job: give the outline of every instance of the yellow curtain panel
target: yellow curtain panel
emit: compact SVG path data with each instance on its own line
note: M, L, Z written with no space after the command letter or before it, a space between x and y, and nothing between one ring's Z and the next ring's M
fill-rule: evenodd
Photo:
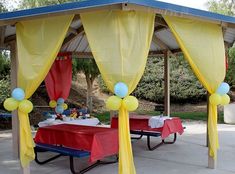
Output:
M149 50L153 32L154 24L154 13L149 12L131 11L125 11L117 10L115 11L102 11L94 13L87 13L81 14L82 22L93 54L102 76L106 84L111 91L114 92L114 85L118 82L123 82L128 85L129 94L135 89L144 71ZM119 174L134 174L136 173L134 165L131 145L130 140L129 120L128 112L122 105L119 111Z
M23 89L25 93L27 100L33 94L42 81L43 81L55 59L64 39L71 22L73 18L73 15L69 15L67 16L53 17L42 19L37 20L23 21L16 24L17 47L18 55L18 67L17 86ZM34 149L33 151L34 143L32 138L28 115L19 111L18 112L19 119L20 125L20 156L21 164L23 167L28 165L30 161L34 159Z
M222 31L222 27L219 25L191 19L182 18L170 16L164 16L164 18L174 35L192 69L202 84L207 90L210 94L215 93L217 89L225 77L225 53L223 37ZM209 117L208 124L209 140L210 154L215 160L217 156L217 150L219 146L218 142L217 121L217 107L213 105L209 104Z

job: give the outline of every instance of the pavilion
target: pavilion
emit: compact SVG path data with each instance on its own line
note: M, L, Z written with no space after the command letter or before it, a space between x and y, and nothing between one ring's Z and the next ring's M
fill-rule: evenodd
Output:
M150 56L164 55L164 63L165 69L164 73L165 89L165 114L170 115L170 98L169 91L170 93L169 83L170 79L169 74L169 56L171 56L182 51L180 46L164 16L169 16L199 21L203 23L216 25L222 28L225 49L229 47L235 42L235 18L214 13L191 8L181 6L153 0L98 0L100 1L92 0L83 0L83 1L58 5L37 8L25 10L3 13L0 14L0 47L3 49L7 49L11 50L11 88L14 89L17 85L17 72L18 64L17 66L18 59L16 39L16 24L22 21L28 21L53 17L61 17L65 15L74 15L71 23L61 47L60 52L71 52L79 58L94 58L88 42L80 16L82 13L106 10L117 10L130 11L134 10L141 11L150 11L155 13L154 32L149 52ZM19 121L17 112L14 110L12 119L13 145L14 157L19 158ZM208 155L208 166L211 168L215 168L217 162L212 157ZM31 173L28 167L24 167L21 171L25 174Z

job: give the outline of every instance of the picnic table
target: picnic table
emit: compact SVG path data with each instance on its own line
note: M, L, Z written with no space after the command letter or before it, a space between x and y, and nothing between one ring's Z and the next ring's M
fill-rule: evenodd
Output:
M89 160L90 163L97 162L83 170L85 172L96 166L100 164L109 164L114 162L104 162L100 160L104 158L113 155L118 155L118 131L117 129L101 127L94 126L90 126L67 124L58 124L60 125L55 125L43 127L39 128L34 139L35 143L38 144L39 150L42 146L48 149L53 149L50 151L59 152L65 154L69 154L70 158L70 166L72 173L74 173L73 160L71 157L74 153L79 155L74 156L78 158L80 153L82 157L84 154L84 152L88 152L90 157ZM117 163L117 160L113 161ZM40 163L44 165L44 162ZM50 159L46 161L51 161Z
M147 143L149 150L153 150L163 144L172 144L176 141L177 133L182 134L184 131L180 118L174 117L165 120L163 126L158 128L151 128L149 125L149 120L151 117L151 116L131 115L129 116L130 132L133 134L140 135L140 137L138 138L132 138L135 139L141 139L143 135L147 136ZM158 144L151 148L150 137L158 137L160 136L162 140L162 142ZM114 116L116 117L112 117L111 122L111 128L118 128L118 117ZM174 140L171 142L166 142L165 139L172 134L174 134Z

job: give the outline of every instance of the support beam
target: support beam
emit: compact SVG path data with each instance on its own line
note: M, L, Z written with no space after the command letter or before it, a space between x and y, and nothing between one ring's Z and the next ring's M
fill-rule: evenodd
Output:
M168 28L168 26L166 22L165 21L162 16L158 15L156 15L155 20L155 24L162 26L166 28Z
M12 112L12 134L13 156L15 159L19 159L20 157L20 152L19 150L20 146L20 142L19 123L18 113L16 109L15 111ZM11 57L11 90L17 87L17 75L18 63L17 46L16 42L12 42L10 43ZM29 166L25 166L27 167L21 167L20 174L30 174L30 170Z
M207 94L207 124L206 137L206 147L209 147L209 140L208 127L209 113L209 97L210 95L208 91Z
M77 34L72 33L67 37L65 38L63 43L62 46L63 47L64 47L68 45L70 43L75 39L81 35L84 34L84 30L83 26L80 26L76 31Z
M169 51L170 54L173 54L169 47L160 39L154 34L153 35L152 40L154 44L158 45L162 50Z
M208 127L209 113L209 99L210 95L208 91L207 96L207 119L208 117L207 122L207 139L208 153L208 168L213 169L215 169L217 164L217 161L210 156L210 143L208 133Z
M1 28L0 26L0 47L4 47L4 40L5 36L6 26L2 26Z
M76 29L71 27L69 27L68 31L73 34L76 35L78 34Z
M17 111L13 111L12 114L12 143L13 157L16 159L20 158L19 157L19 122L18 115ZM11 75L10 73L11 79L11 90L12 90L17 87L17 53L17 49L16 42L11 42L10 46L11 54Z
M112 117L114 117L117 113L114 111L110 111L110 124L111 126Z
M212 169L216 169L217 161L212 158L209 154L209 147L208 149L208 168Z
M30 166L27 166L23 168L21 166L21 174L30 174Z
M154 34L156 32L160 32L160 31L168 29L164 26L158 25L154 27Z
M11 35L7 37L5 37L4 42L5 44L9 44L11 42L16 41L16 35L14 34L15 35Z
M93 56L91 52L73 52L72 55L73 53L73 57L78 58L93 58ZM164 51L165 52L168 50L164 50L160 51L149 51L149 56L155 57L156 56L160 56L164 55ZM173 49L175 50L171 50L171 52L174 54L179 53L182 51L179 49Z
M169 70L170 66L169 65L169 60L168 53L166 50L164 53L164 114L168 116L170 116L170 75Z
M80 58L93 58L93 56L91 52L73 52L72 55L73 53L73 57Z

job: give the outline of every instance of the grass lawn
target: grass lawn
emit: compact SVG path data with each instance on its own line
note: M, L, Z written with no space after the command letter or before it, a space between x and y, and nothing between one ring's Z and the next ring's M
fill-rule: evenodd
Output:
M206 121L207 119L207 113L205 112L174 112L170 115L173 116L181 118L183 120L197 120ZM109 124L110 122L110 114L109 112L105 112L103 113L95 114L95 118L96 116L102 123ZM152 116L156 115L160 115L160 112L156 111L147 111L149 112L143 111L138 111L135 113L142 115L148 115ZM223 118L223 112L219 112L218 115L218 123L224 123Z

